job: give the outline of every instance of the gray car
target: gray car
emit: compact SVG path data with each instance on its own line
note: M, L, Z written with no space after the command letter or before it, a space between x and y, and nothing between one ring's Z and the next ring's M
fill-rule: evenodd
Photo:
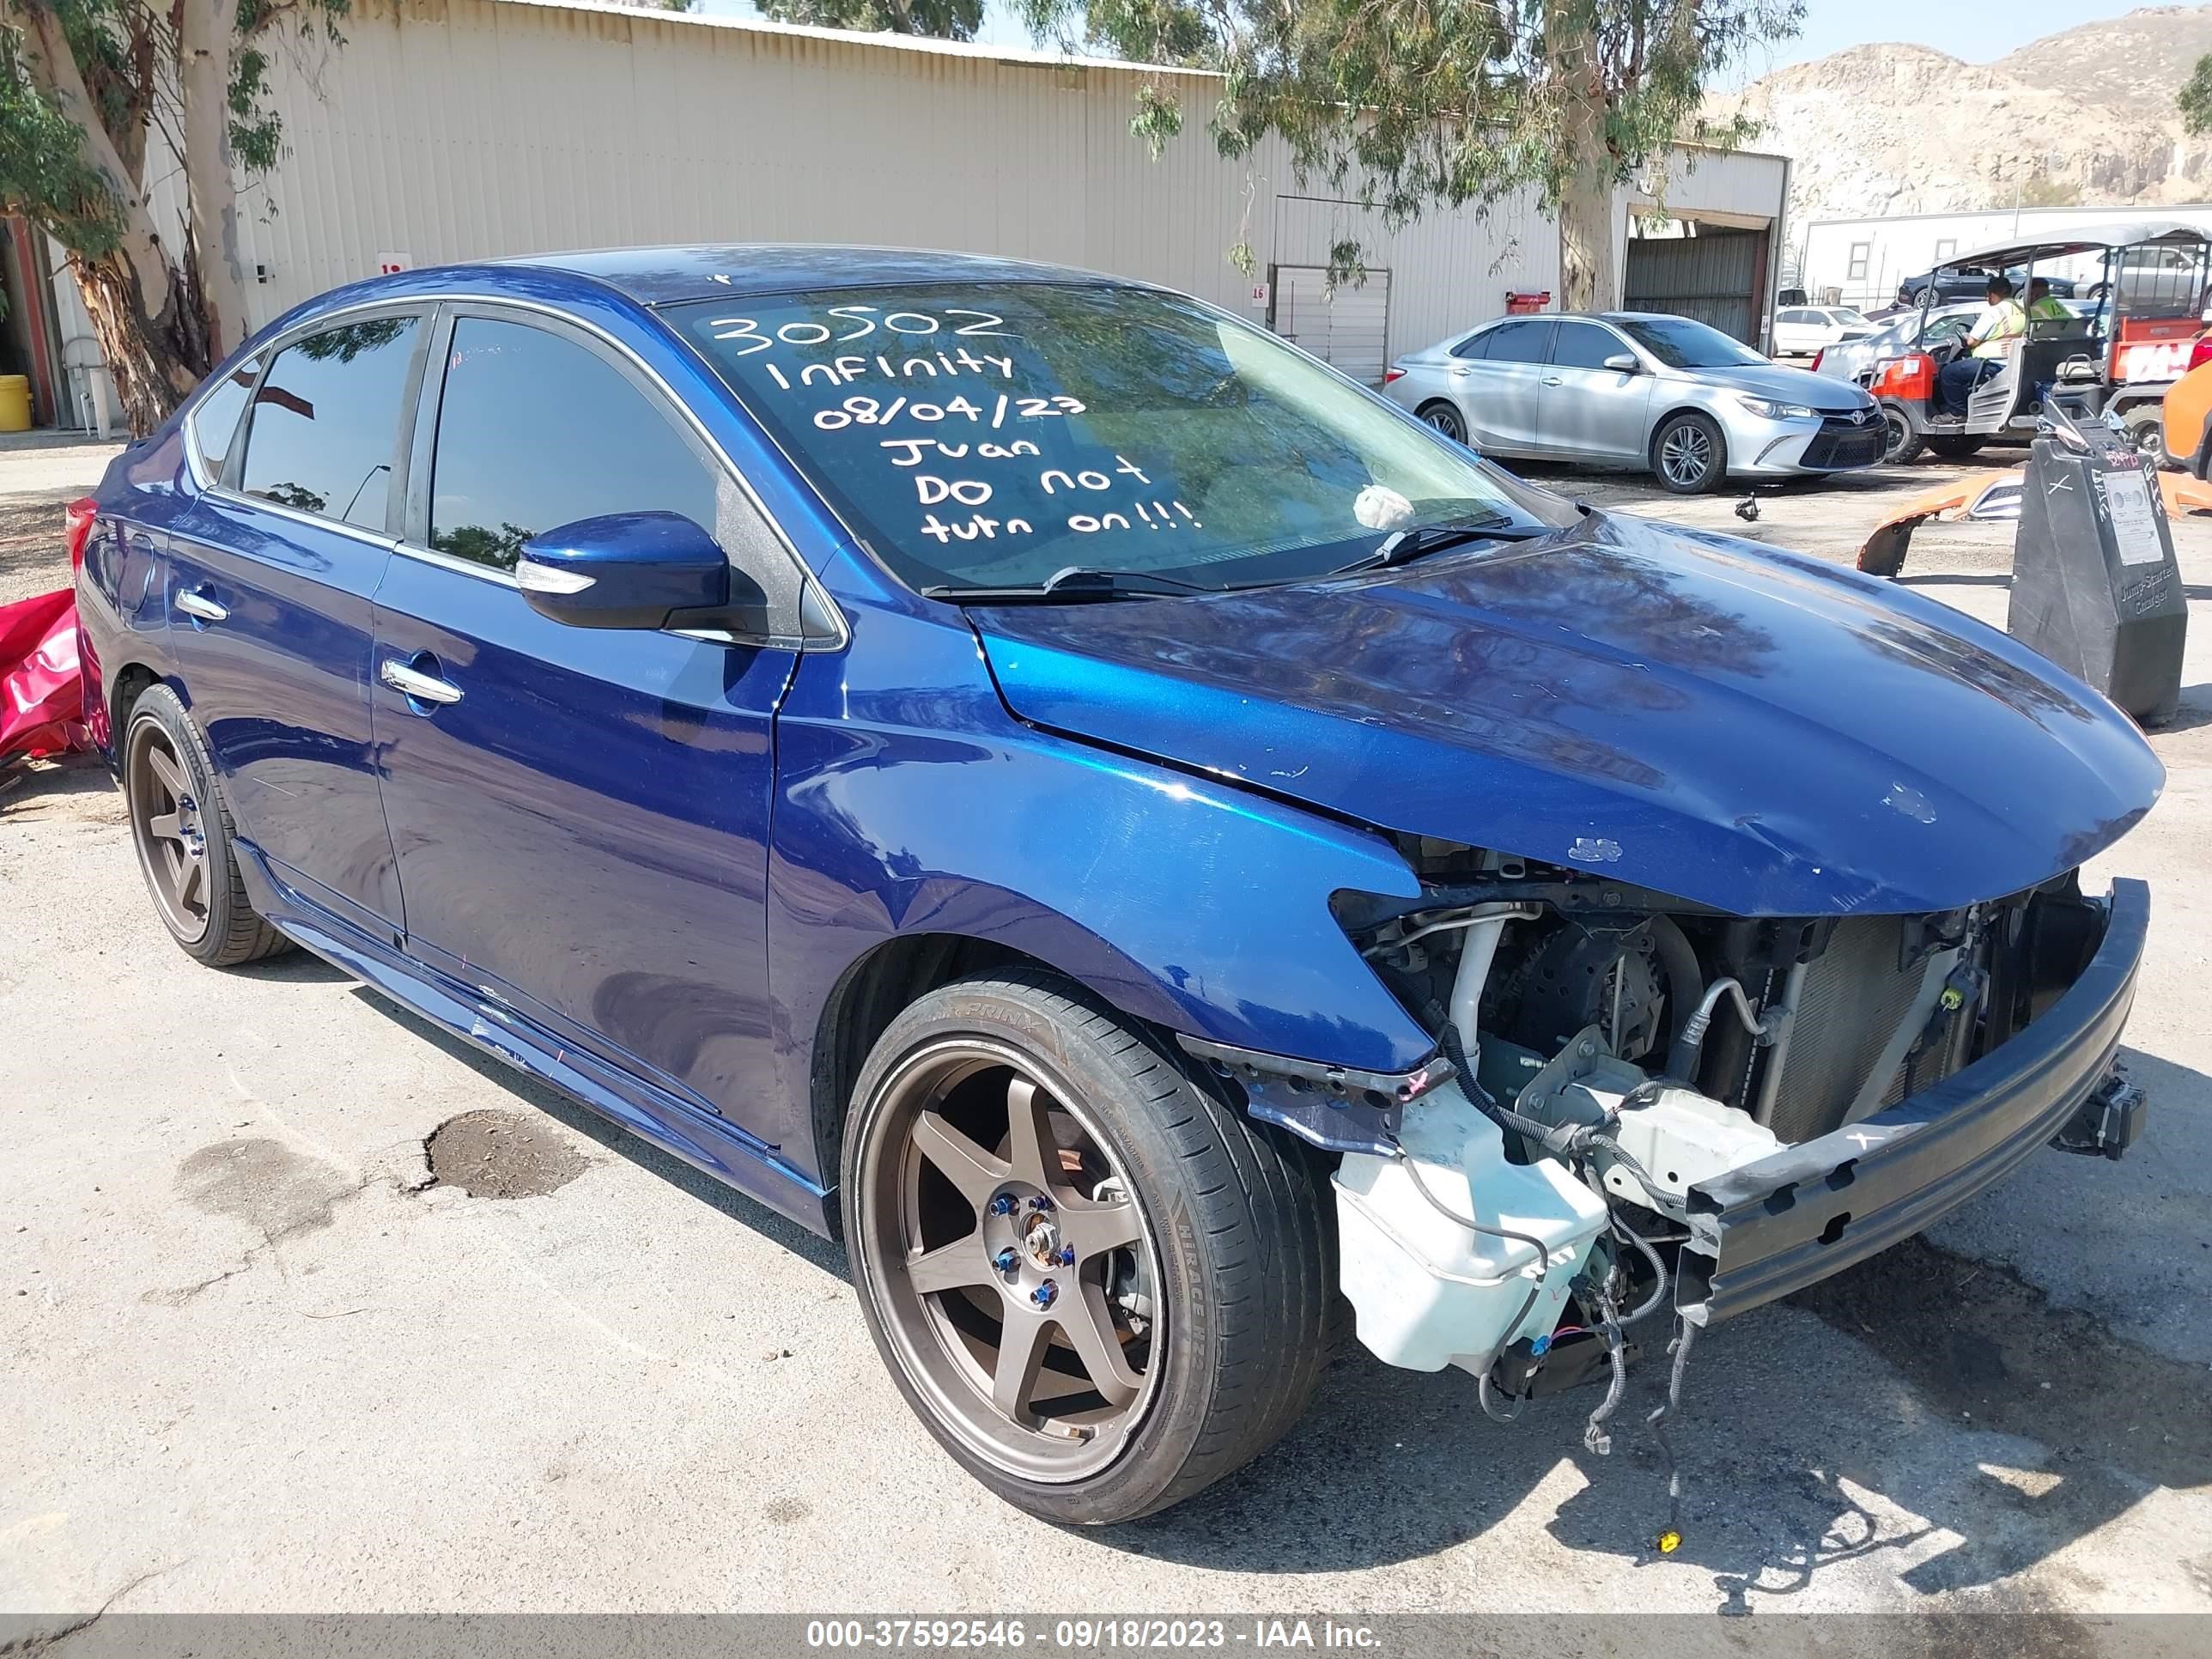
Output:
M1729 478L1773 477L1838 471L1874 465L1883 457L1883 425L1874 399L1858 386L1774 363L1715 329L1683 317L1654 313L1609 313L1501 319L1398 360L1385 379L1384 393L1443 432L1491 456L1649 467L1668 490L1686 495L1720 487Z

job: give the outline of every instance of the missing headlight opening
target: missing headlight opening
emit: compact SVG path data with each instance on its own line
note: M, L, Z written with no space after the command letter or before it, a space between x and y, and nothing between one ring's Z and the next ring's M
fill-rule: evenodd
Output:
M1863 1158L1904 1145L1918 1098L2026 1031L2088 971L2107 931L2110 906L2082 896L2075 872L2009 897L1933 915L1735 916L1577 870L1411 838L1402 844L1423 885L1414 900L1338 894L1337 916L1376 975L1436 1042L1439 1062L1395 1081L1249 1062L1192 1044L1245 1086L1249 1109L1341 1155L1334 1178L1341 1233L1341 1280L1364 1345L1389 1364L1471 1372L1486 1413L1510 1422L1528 1400L1586 1382L1608 1384L1584 1434L1589 1449L1606 1452L1637 1325L1674 1301L1667 1401L1651 1416L1655 1429L1676 1407L1693 1331L1820 1277L1868 1249L1883 1195L1854 1189ZM2081 1060L2075 1094L2044 1106L2064 1121L2026 1140L2118 1156L2141 1111L2109 1073L2109 1047ZM1799 1235L1787 1251L1760 1240L1744 1215L1785 1218Z

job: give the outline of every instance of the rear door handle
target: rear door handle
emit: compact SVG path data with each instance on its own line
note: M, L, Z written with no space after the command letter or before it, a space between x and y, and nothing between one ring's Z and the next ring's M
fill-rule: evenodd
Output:
M433 672L392 657L380 665L380 678L387 685L403 693L410 702L443 706L457 703L463 698L462 690ZM428 664L433 670L438 666L435 659L424 653L415 658L415 664Z
M211 597L204 584L199 587L178 593L174 606L179 612L202 622L216 623L228 619L228 610Z

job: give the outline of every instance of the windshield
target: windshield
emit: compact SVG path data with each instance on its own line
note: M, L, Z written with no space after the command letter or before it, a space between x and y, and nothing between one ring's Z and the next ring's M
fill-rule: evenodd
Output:
M1764 364L1769 361L1735 339L1704 324L1683 318L1615 316L1608 319L1631 336L1643 349L1668 368L1700 368Z
M1208 589L1302 579L1355 563L1400 529L1462 520L1538 527L1573 516L1412 419L1362 393L1267 333L1175 295L1112 286L1014 283L838 289L684 305L667 312L841 516L899 578L917 589L1036 587L1070 568L1157 575Z

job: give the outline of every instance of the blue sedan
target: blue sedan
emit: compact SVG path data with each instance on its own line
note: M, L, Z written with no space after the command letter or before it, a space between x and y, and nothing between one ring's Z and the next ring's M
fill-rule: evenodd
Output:
M725 247L598 252L398 274L313 300L251 339L161 429L129 447L72 522L88 697L160 922L194 958L222 968L297 946L848 1248L861 1306L896 1384L951 1455L1014 1503L1061 1522L1114 1522L1176 1504L1266 1449L1316 1391L1340 1293L1366 1346L1394 1364L1466 1371L1486 1408L1616 1375L1630 1323L1665 1308L1687 1336L1916 1232L2049 1143L2117 1157L2142 1122L2142 1100L2109 1073L2145 936L2142 885L2085 895L2076 872L2148 810L2162 774L2135 729L2099 696L2001 635L1912 594L1812 559L1581 507L1519 482L1283 342L1197 300L1092 274L981 258L850 249Z

